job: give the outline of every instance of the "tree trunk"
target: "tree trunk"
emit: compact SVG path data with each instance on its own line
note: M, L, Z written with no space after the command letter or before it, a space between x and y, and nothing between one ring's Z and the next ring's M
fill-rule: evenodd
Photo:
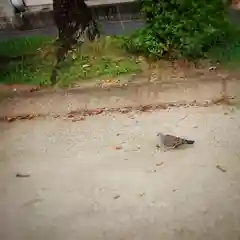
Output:
M57 82L57 72L59 68L60 63L64 60L67 53L72 48L74 44L79 43L84 43L84 34L86 31L88 39L92 42L95 38L100 36L96 23L92 16L92 12L85 3L84 0L53 0L53 11L55 23L58 29L58 35L56 55L57 62L52 72L51 81L52 85L55 85Z

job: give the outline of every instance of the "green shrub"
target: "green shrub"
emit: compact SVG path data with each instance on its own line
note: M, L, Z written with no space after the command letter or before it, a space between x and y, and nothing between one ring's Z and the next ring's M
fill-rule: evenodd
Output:
M230 23L227 12L228 2L221 0L140 0L142 10L146 18L146 26L125 39L124 46L131 52L143 54L158 57L166 56L175 58L182 57L201 57L214 45L224 42L236 35L237 27Z

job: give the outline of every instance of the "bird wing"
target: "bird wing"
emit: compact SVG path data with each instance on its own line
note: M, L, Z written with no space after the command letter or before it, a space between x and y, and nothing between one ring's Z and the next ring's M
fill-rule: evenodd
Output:
M163 143L166 147L175 148L183 144L184 142L184 140L182 138L171 135L165 135Z

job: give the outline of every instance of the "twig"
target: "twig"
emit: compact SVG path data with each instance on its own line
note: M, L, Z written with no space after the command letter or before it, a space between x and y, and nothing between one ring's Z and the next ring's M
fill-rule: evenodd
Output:
M216 165L216 168L223 172L226 172L227 170L219 165Z
M24 174L18 173L17 172L16 177L22 178L26 178L30 177L30 174Z

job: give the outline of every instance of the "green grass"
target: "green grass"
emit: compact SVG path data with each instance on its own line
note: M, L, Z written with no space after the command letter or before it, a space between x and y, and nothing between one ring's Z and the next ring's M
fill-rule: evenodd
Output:
M32 54L36 53L38 48L43 47L45 44L50 43L54 40L50 37L44 36L30 36L32 37L28 37L14 38L9 40L1 41L0 42L0 57L8 57L23 56L28 54Z
M131 73L140 71L140 67L135 58L129 55L121 48L121 44L119 39L110 37L105 37L94 43L85 42L81 48L76 47L73 52L69 53L67 59L62 64L59 74L59 86L68 86L82 80L96 79L102 76L107 76L110 78L118 76L122 74ZM39 85L46 85L50 84L50 75L55 62L54 45L54 39L47 37L36 37L30 37L18 38L7 41L0 41L0 59L2 67L0 70L0 82L12 84L15 83L23 83Z
M141 68L136 58L128 54L125 50L121 48L122 44L120 38L106 37L96 42L92 43L87 42L83 44L81 49L76 46L75 50L68 54L68 58L63 62L59 74L59 86L70 86L80 81L94 79L98 79L104 76L110 79L126 73L140 72ZM0 83L14 84L19 83L39 85L46 85L50 84L50 75L55 62L54 45L54 39L44 36L32 36L30 37L15 38L7 41L0 41ZM206 57L213 62L218 62L228 68L239 68L240 58L240 40L236 40L225 44L219 45L211 49Z

